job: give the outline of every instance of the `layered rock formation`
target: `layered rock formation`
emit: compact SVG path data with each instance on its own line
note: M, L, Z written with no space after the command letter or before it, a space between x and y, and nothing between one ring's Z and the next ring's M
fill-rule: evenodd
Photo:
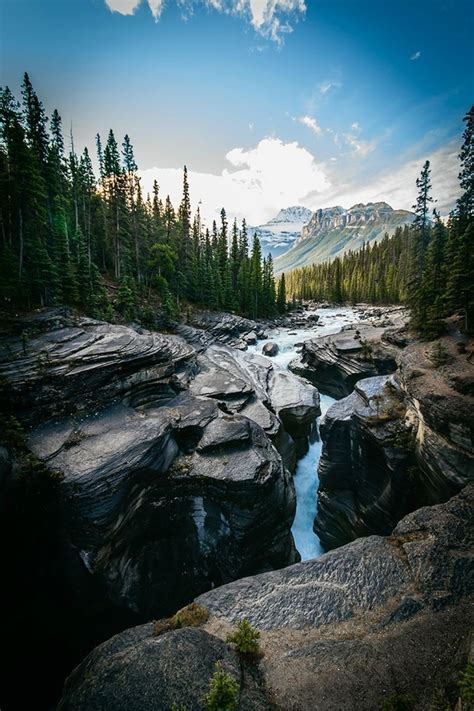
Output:
M410 697L413 709L428 710L441 700L451 705L457 701L459 673L466 667L470 642L469 620L473 618L469 602L474 589L473 540L474 485L445 504L418 510L403 519L389 538L367 537L313 560L278 571L243 579L204 594L197 601L210 615L199 630L171 630L157 637L151 624L125 632L96 649L68 679L60 706L61 711L164 710L180 702L195 710L203 709L204 676L210 676L214 659L221 658L229 673L238 680L241 693L238 709L248 709L248 694L254 693L254 708L279 708L296 711L310 709L325 711L374 711L390 700ZM254 678L249 680L247 663L239 663L221 641L235 623L246 617L261 633L262 658ZM183 649L186 653L186 690L183 686ZM264 706L259 691L267 700Z
M176 325L176 332L195 347L200 350L213 344L225 345L245 351L248 345L266 337L263 326L258 322L229 313L203 312L192 315L189 325Z
M3 401L28 430L28 446L38 461L59 475L65 570L77 595L93 586L93 595L106 603L145 617L170 612L206 589L253 572L276 568L294 562L297 558L290 530L295 506L293 484L289 472L320 409L317 389L289 374L276 373L268 360L215 345L198 354L184 339L49 312L35 319L21 335L4 338L0 373ZM7 453L2 469L7 477L11 469ZM285 457L285 468L272 440Z
M326 394L336 398L344 397L350 394L358 380L372 376L394 372L397 366L396 362L397 348L389 343L381 343L381 338L388 329L383 326L361 325L333 335L324 336L305 342L298 356L288 365L292 372L306 378ZM400 318L401 312L396 311L396 315Z
M362 535L389 533L404 514L421 506L445 501L474 478L474 452L472 428L473 397L465 383L474 379L474 371L465 354L459 354L452 339L445 337L442 347L447 362L441 367L433 355L435 346L423 343L414 343L397 352L400 369L396 376L367 378L356 383L354 392L331 407L321 425L323 448L319 468L318 514L314 527L326 549L336 547ZM337 366L345 375L348 363L343 357Z

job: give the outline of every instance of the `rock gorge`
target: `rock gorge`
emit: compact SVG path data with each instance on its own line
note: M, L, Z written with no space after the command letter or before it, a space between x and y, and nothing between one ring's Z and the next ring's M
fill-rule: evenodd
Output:
M6 446L0 449L1 506L21 510L22 483L31 471L49 472L54 486L48 537L32 546L37 559L22 575L41 587L40 601L52 617L46 621L59 639L65 625L74 639L63 663L64 677L95 644L101 643L69 677L59 709L168 709L177 702L198 710L217 659L240 680L240 709L353 709L378 709L389 693L415 693L419 709L428 709L437 691L454 698L454 680L467 659L469 598L473 590L471 545L472 487L463 489L473 477L471 364L453 338L446 338L447 362L439 365L428 344L415 341L405 327L406 311L398 308L358 309L358 322L336 334L317 337L303 343L288 372L277 368L270 359L246 350L272 327L230 315L202 314L172 335L98 322L58 308L7 324L10 335L3 335L0 380L3 400L14 419L6 423ZM337 398L320 425L323 444L315 531L326 549L339 548L320 558L300 563L290 530L296 505L292 472L306 449L320 406L318 389ZM258 664L244 664L225 643L227 631L244 616L262 633L264 657ZM201 627L156 634L150 620L170 615L195 598L210 617ZM320 323L318 314L301 312L287 320L287 328ZM17 535L21 524L6 516L4 536ZM19 445L15 422L22 424L27 438ZM427 640L422 650L414 644L421 634ZM57 596L67 598L69 610L62 609ZM56 587L46 605L49 584Z

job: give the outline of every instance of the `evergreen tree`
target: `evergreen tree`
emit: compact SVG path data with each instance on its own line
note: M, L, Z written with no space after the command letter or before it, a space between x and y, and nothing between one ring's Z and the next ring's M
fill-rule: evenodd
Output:
M287 309L286 294L286 290L285 275L283 272L278 283L277 308L279 314L284 314Z

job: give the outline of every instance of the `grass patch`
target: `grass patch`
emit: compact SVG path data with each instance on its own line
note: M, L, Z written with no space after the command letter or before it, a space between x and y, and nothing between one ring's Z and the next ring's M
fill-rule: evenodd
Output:
M157 637L166 632L186 627L198 627L204 624L209 619L209 611L202 606L196 603L192 603L177 612L172 617L158 620L154 624L154 632Z

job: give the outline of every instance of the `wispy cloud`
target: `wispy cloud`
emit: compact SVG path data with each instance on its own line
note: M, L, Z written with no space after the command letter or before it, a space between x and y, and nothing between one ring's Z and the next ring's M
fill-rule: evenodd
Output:
M385 201L394 208L411 210L417 196L416 180L419 176L425 160L430 160L431 170L432 196L439 201L435 205L444 216L452 210L460 192L458 176L459 170L458 147L457 143L451 143L439 149L428 154L420 155L417 159L408 161L399 167L378 175L365 184L346 185L341 189L340 182L333 179L334 187L313 197L310 204L304 203L309 208L316 209L330 205L339 204L347 208L358 202Z
M411 55L410 58L413 61L418 60L421 56L421 51L417 51Z
M319 85L319 89L320 93L325 94L334 88L338 88L342 85L339 81L326 80Z
M354 131L360 132L361 130L361 128L358 122L353 122L351 125L351 129Z
M189 16L196 6L204 6L229 15L234 15L244 19L252 25L255 31L264 37L281 44L285 34L293 31L293 23L304 16L306 12L306 5L305 0L177 0L182 12ZM111 11L131 16L144 0L104 0ZM148 5L155 20L159 20L165 5L165 0L146 0Z
M364 157L371 153L376 147L376 142L374 141L369 142L360 140L358 137L353 134L349 133L345 133L343 136L346 142L353 150L355 154L361 157Z
M310 129L313 133L317 135L321 135L322 131L321 127L319 125L315 119L311 116L305 115L297 119L299 123L303 124L305 126Z

